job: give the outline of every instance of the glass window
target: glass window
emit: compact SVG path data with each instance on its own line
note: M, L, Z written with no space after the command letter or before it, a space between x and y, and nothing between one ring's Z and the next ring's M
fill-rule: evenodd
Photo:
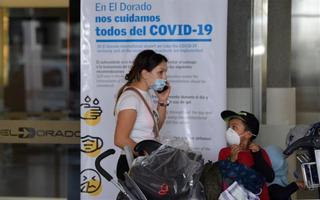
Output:
M38 197L70 199L80 199L80 178L79 174L80 170L80 153L78 145L64 145L54 144L50 145L46 144L0 144L0 177L0 199L6 197Z
M2 94L3 94L0 108L2 109L1 116L4 119L9 119L13 114L16 118L20 115L22 119L26 117L45 119L50 118L50 113L54 119L75 116L78 112L77 103L74 99L79 91L75 82L79 81L77 75L79 70L75 66L79 51L74 51L78 44L72 44L74 48L69 48L71 37L79 38L79 31L72 30L70 38L69 34L70 26L68 26L68 9L58 8L11 8L8 9L7 24L8 32L4 32L4 38L7 33L8 47L8 53L7 57L8 61L7 67L2 68L3 81ZM71 38L75 41L75 38Z
M319 99L320 95L320 77L319 79L320 71L320 45L319 47L320 41L320 2L316 0L292 0L292 37L292 55L291 64L292 86L296 88L296 101L297 123L304 124L314 123L315 122L320 121L320 103Z
M33 7L24 3L24 8L0 7L0 150L0 198L13 197L40 197L66 199L80 199L80 159L79 134L80 124L79 120L80 78L80 53L79 49L80 33L80 1L70 1L70 7L46 8L42 6L33 8L26 8L25 6ZM66 136L65 132L72 133L71 143L66 141L70 135Z

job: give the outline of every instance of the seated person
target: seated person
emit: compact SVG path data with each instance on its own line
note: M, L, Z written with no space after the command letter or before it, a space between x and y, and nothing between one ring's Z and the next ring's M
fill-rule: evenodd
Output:
M271 166L271 162L265 150L264 150L258 145L252 142L257 136L259 132L259 122L257 118L252 114L248 112L244 111L238 113L228 110L226 110L221 113L221 117L227 122L226 140L229 146L221 149L219 153L219 160L227 160L244 165L251 169L255 172L263 177L265 182L273 182L274 176L274 172ZM264 183L262 187L262 191L259 195L260 199L263 200L269 199L269 195L268 190L266 183Z
M271 145L266 148L266 150L270 158L272 163L272 167L274 171L275 175L274 182L270 183L268 187L270 196L272 200L289 200L291 195L299 189L301 189L305 188L303 181L299 181L291 182L289 185L287 177L288 171L288 164L284 156L283 151L280 147L273 145Z

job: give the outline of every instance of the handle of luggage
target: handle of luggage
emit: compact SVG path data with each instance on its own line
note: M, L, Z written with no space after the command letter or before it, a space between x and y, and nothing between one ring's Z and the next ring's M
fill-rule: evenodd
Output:
M125 197L121 197L121 199L138 200L147 200L146 198L134 181L133 181L127 173L124 174L125 178L125 181L118 180L114 180L112 176L103 168L101 162L106 158L116 153L115 149L108 149L97 157L95 161L95 165L98 172L117 188L122 192ZM133 157L133 153L130 147L126 146L124 149L129 166L131 169L132 162L134 158ZM144 147L148 146L153 143L151 142L148 142L140 144L139 149L141 145L141 149Z
M101 165L101 161L107 157L111 155L115 154L115 150L113 149L108 149L108 150L104 152L101 154L96 158L95 163L96 168L100 174L104 176L109 182L113 180L113 178Z
M115 154L115 150L113 149L109 149L99 155L96 159L95 162L95 164L97 171L111 183L121 191L126 196L131 200L136 200L132 198L131 199L131 195L127 193L127 192L119 182L115 181L111 175L101 166L101 161L107 157L111 155Z

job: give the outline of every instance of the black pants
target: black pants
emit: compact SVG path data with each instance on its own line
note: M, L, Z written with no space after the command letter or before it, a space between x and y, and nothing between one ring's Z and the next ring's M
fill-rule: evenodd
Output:
M124 177L124 173L129 171L129 168L127 160L125 155L120 155L119 160L118 158L117 169L116 171L118 180L123 180L123 182L125 178Z
M295 182L291 182L290 184L284 187L280 185L276 184L273 184L269 186L268 187L270 198L272 200L289 200L291 199L290 196L299 189L296 183Z

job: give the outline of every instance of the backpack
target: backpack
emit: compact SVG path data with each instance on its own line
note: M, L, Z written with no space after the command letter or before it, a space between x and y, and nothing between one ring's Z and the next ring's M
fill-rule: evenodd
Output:
M204 164L202 172L200 177L200 181L202 184L204 188L205 194L207 200L217 200L223 190L223 181L222 176L219 169L218 162L213 162L209 160L209 161Z
M232 162L228 160L221 160L219 161L218 162L221 175L222 173L224 187L225 186L229 186L235 181L236 181L241 185L247 190L248 190L254 194L260 194L262 190L263 186L265 182L265 178L253 169L250 168L245 165L237 163L238 162Z

